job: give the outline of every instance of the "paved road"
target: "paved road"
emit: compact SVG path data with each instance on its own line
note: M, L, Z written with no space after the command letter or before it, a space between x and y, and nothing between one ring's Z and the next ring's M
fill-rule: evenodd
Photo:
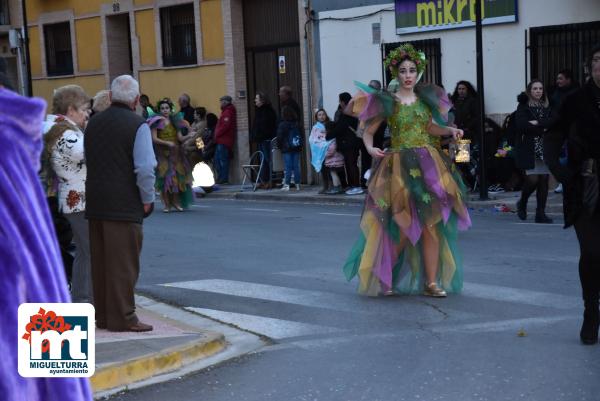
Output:
M563 230L560 224L546 226L520 223L514 215L483 213L473 215L474 228L460 237L465 267L465 288L463 294L439 300L417 296L408 297L364 298L355 294L355 283L345 283L340 270L347 253L358 234L359 207L202 200L189 213L157 214L146 222L140 291L156 298L272 338L274 344L258 352L178 380L118 395L114 400L211 400L287 401L292 400L423 400L428 401L509 400L598 401L600 397L600 346L586 347L579 345L580 305L577 271L577 248L573 231Z

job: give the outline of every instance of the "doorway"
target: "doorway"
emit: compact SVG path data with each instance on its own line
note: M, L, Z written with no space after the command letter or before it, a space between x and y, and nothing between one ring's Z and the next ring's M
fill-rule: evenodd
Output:
M126 74L133 75L133 69L130 28L129 14L119 14L106 17L107 52L108 56L108 65L109 83L118 76Z

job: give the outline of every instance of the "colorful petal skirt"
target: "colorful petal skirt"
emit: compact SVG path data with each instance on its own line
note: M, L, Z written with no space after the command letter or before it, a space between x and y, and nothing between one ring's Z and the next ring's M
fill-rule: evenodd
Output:
M435 147L426 146L391 151L384 156L374 170L369 181L368 194L360 223L362 234L354 246L343 269L348 281L359 275L359 294L375 296L391 291L407 294L422 293L424 286L424 267L421 236L424 230L429 230L440 245L438 283L445 291L456 293L462 289L462 263L457 247L457 230L466 230L472 224L465 202L466 189L459 172L449 158Z

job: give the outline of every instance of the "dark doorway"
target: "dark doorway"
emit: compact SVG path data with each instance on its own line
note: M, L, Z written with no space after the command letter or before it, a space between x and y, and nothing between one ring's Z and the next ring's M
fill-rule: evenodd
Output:
M127 14L119 14L106 17L107 46L108 58L108 64L109 82L120 75L127 74L132 75L133 72L129 15Z
M244 24L244 30L246 57L248 94L249 126L252 126L255 110L254 99L257 91L262 91L268 96L275 110L279 116L280 108L278 93L280 87L286 85L292 88L294 98L302 108L302 86L298 5L297 0L247 0L243 2ZM303 157L301 161L303 179L306 180L307 163ZM285 58L285 73L279 70L280 56ZM250 143L250 153L256 150L256 144ZM299 116L302 122L303 116Z

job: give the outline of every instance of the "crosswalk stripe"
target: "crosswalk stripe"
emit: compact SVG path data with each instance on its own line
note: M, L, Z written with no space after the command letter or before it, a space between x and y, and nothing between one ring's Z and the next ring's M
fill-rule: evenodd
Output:
M254 211L271 212L278 212L281 211L277 209L273 209L257 208L242 208L242 210L250 211Z
M466 282L463 288L462 294L466 296L497 301L508 302L561 309L581 308L581 302L578 297L568 296L552 293L527 290L516 288Z
M222 322L232 324L242 329L261 334L273 339L279 339L309 335L331 333L337 332L340 330L331 327L315 325L286 320L246 314L193 307L186 307L187 310L201 314Z
M230 280L214 279L201 280L161 284L167 287L173 287L228 295L233 296L245 297L263 300L287 303L304 306L331 309L341 311L355 311L355 307L352 307L350 300L336 294L311 290L303 290L294 288Z

